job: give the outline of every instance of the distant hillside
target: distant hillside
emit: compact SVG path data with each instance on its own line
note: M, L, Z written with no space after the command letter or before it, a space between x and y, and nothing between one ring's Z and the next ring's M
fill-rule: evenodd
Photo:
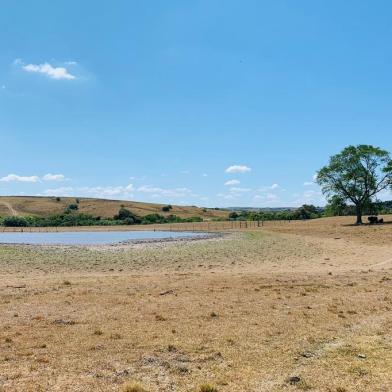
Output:
M173 214L183 218L188 218L194 216L199 216L206 220L214 218L228 217L228 212L223 210L209 209L205 209L193 206L180 206L172 205L172 209L168 212L161 211L165 204L158 204L128 201L87 198L63 197L58 198L54 197L14 196L0 196L0 216L6 216L10 215L19 216L27 216L31 215L43 217L64 212L67 207L71 204L78 204L78 212L106 218L110 218L117 214L121 207L128 209L135 214L142 217L149 214L157 213L163 215L168 215Z
M223 210L234 211L238 211L257 212L261 212L259 211L266 212L271 212L290 211L295 210L299 207L265 207L261 208L255 207L225 207L227 208L223 208Z

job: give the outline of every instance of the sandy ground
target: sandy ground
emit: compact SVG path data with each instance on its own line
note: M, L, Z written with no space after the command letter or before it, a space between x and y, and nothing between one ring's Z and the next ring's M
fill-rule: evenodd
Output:
M123 391L128 382L136 381L148 391L200 391L203 384L209 384L219 391L392 391L392 245L392 225L354 227L346 217L263 227L258 230L238 232L222 238L201 241L105 248L62 248L15 246L0 246L0 390L9 391Z

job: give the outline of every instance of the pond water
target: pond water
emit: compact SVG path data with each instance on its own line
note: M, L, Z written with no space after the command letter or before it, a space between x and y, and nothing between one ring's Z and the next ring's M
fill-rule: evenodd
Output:
M205 235L205 233L183 232L155 231L129 231L125 232L117 231L82 231L78 232L12 232L0 233L0 243L5 244L25 244L48 245L98 245L119 243L125 241L159 239L170 239L182 237L195 237Z

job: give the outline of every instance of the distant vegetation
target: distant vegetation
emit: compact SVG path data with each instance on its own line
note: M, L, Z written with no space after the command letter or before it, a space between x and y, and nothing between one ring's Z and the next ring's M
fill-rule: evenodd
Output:
M317 182L322 188L323 193L329 198L329 210L335 213L347 210L346 204L353 206L357 224L362 224L362 217L367 211L373 214L377 213L376 208L377 203L375 199L380 192L392 188L392 160L390 154L386 151L370 145L359 145L357 146L348 146L339 153L330 157L329 164L318 171L317 176Z
M324 210L324 216L328 217L333 216L356 216L356 209L354 205L346 204L344 200L334 195L329 201L327 205ZM392 201L377 201L365 204L363 207L363 215L381 215L392 214Z
M310 219L319 218L323 216L323 209L316 207L312 205L304 205L297 209L290 209L279 211L250 211L246 210L237 212L231 212L229 215L229 220L242 221L248 220L251 221L259 221L282 220L289 220Z
M165 223L200 222L204 219L198 216L187 218L181 218L173 214L165 216L156 213L146 215L142 217L136 215L124 208L121 208L118 213L112 218L106 218L96 217L88 214L78 213L78 204L71 204L65 209L64 213L53 215L47 217L27 216L11 216L0 218L0 224L9 227L51 227L70 226L121 225L148 224Z

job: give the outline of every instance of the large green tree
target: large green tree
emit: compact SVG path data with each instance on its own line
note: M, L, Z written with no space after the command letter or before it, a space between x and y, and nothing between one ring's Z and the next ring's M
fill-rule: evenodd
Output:
M357 218L357 224L362 224L362 216L365 207L371 203L379 192L392 186L392 161L390 155L387 151L381 149L370 145L347 146L342 152L331 157L328 165L319 170L317 174L317 182L322 188L323 193L329 197L338 197L343 201L354 204Z

